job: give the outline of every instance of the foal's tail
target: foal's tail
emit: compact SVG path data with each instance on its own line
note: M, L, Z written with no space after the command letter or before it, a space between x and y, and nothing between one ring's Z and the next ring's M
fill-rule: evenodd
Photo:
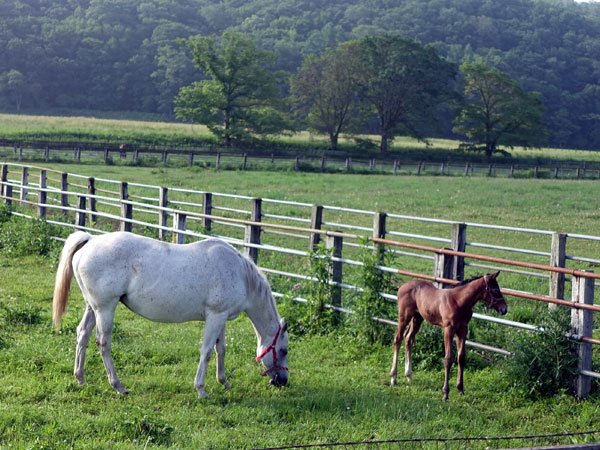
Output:
M74 254L84 246L92 237L89 233L78 231L73 233L67 238L62 251L59 264L57 271L53 299L53 322L56 327L60 326L61 319L66 310L70 286L74 274L73 269L72 262Z

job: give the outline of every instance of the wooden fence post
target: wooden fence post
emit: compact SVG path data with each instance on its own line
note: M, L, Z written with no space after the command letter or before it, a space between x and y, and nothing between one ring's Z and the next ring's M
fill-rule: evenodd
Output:
M159 207L164 208L168 208L168 188L160 186L159 191ZM168 227L168 221L169 215L168 211L161 209L159 212L159 226L164 227ZM160 239L166 239L168 231L164 228L159 228L158 234Z
M453 223L451 233L451 247L453 251L465 252L467 240L467 225L464 223ZM463 256L453 256L452 270L450 278L460 281L464 280L464 269L465 265Z
M444 162L442 162L440 168L440 176L444 176L444 171L445 165L444 167Z
M345 164L345 168L346 172L350 171L351 165L351 158L346 158Z
M64 172L61 175L61 206L65 208L69 207L68 194L67 195L68 189L68 174ZM69 213L65 210L63 210L63 214L66 215Z
M108 148L105 147L104 150L104 163L107 164L108 162L109 153Z
M418 164L417 175L420 175L421 173L422 167L422 163L420 160Z
M76 228L81 229L85 228L86 218L86 197L83 195L77 195L77 201L76 224Z
M12 209L12 201L13 187L10 185L6 185L5 188L5 203L7 204L9 212L9 214Z
M8 170L8 165L6 164L2 164L0 174L0 195L4 195L5 191L6 193L6 188L5 183L7 182Z
M311 210L311 217L310 228L313 229L320 230L322 226L322 220L323 206L319 205L313 204ZM311 233L309 239L309 251L315 251L317 246L321 241L321 234L317 233Z
M203 194L202 213L206 215L212 215L212 193L206 192ZM212 219L208 217L202 217L202 226L208 233L211 229L212 225Z
M20 201L23 202L27 200L27 196L28 192L27 188L28 182L28 167L23 167L22 170L21 182Z
M246 170L247 166L247 157L248 159L247 153L244 153L243 156L242 170Z
M137 165L139 162L139 149L136 148L134 151L134 163Z
M591 377L581 372L592 371L592 347L591 343L585 342L580 342L576 344L576 351L578 358L578 374L574 377L572 386L577 397L581 399L589 395L591 387ZM594 279L589 277L574 277L572 283L572 302L582 304L593 304L594 294ZM573 308L571 314L571 322L573 334L586 337L592 337L593 327L593 312L589 310L579 309Z
M335 259L332 261L331 280L334 284L332 287L331 300L333 306L338 307L342 307L342 289L340 285L343 279L343 265L341 261L336 261L335 258L342 258L343 240L341 236L326 236L326 249L332 249L332 257ZM334 310L334 323L338 323L340 314L339 311Z
M566 244L567 234L555 232L552 236L550 266L564 268L566 260ZM565 274L556 272L550 272L549 283L549 297L564 299ZM549 302L549 309L555 309L557 305Z
M217 152L216 161L216 169L218 170L220 169L220 165L221 153L219 152Z
M77 163L80 163L81 161L81 149L82 148L78 147L76 149L76 155Z
M376 238L384 239L386 234L386 222L387 214L383 212L375 212L373 219L373 237ZM384 244L375 243L375 252L377 255L379 262L382 262L383 258L384 250Z
M299 170L299 157L297 156L296 155L295 160L294 170L297 171Z
M260 244L261 232L261 225L246 225L244 242L247 244ZM251 222L260 222L262 215L262 199L258 198L254 198L252 201ZM259 249L254 247L244 246L244 254L252 260L256 264L258 264Z
M46 190L47 186L47 171L42 169L40 172L40 180L39 184L40 190L38 196L38 216L42 218L46 217L47 210L46 206L47 200L47 194Z
M95 197L96 193L95 182L95 178L89 176L88 181L87 192L89 196L89 205L91 213L90 220L95 223L97 221L97 217L94 213L97 211L96 206L96 199Z
M21 146L19 146L18 162L19 161L20 163L23 159L23 147Z
M321 157L320 170L322 172L323 172L325 168L325 163L326 157L324 155Z
M49 156L50 150L48 145L46 145L44 153L44 157L46 163L47 162L49 161Z
M177 231L186 231L186 214L179 212L175 212L173 215L173 243L178 244L185 244L186 239L186 235Z
M132 232L132 223L128 221L132 219L132 205L128 203L122 202L128 200L128 182L121 182L120 188L121 210L121 214L120 231Z
M192 167L193 167L194 163L194 154L192 150L189 154L189 166Z
M442 253L434 252L434 263L433 276L437 278L444 278L449 279L452 277L453 267L453 258L448 255ZM451 287L452 285L447 284L440 282L435 281L434 284L436 287L441 288Z
M393 175L397 175L398 165L398 160L394 160L393 169Z
M163 167L166 167L167 165L167 161L168 153L166 150L162 152L162 163Z

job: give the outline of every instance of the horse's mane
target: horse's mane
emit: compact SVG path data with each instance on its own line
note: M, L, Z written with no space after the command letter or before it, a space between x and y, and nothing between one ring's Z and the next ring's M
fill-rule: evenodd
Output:
M471 278L464 280L461 281L457 284L454 286L456 287L465 285L471 282L481 278L484 276L480 275L479 276L475 276Z
M274 309L277 317L279 316L275 304L270 285L264 274L260 271L254 262L245 256L238 253L238 254L242 259L246 268L246 281L249 292L255 292L260 298L270 299L270 302Z

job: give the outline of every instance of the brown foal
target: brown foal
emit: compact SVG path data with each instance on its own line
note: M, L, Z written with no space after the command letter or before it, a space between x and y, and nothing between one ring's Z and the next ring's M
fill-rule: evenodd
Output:
M457 388L460 394L464 394L463 373L466 357L465 341L468 329L468 325L473 313L473 308L477 301L483 300L488 308L492 308L502 315L507 314L507 305L496 279L500 272L464 281L455 287L448 289L438 289L428 282L420 280L416 280L405 283L399 288L397 296L398 312L398 326L394 340L394 354L391 374L391 386L396 385L398 354L403 338L405 342L405 376L412 382L411 351L417 334L424 319L431 324L443 327L444 333L445 359L444 358L445 378L443 389L443 399L448 401L449 385L449 374L453 361L452 339L456 336L458 359ZM408 325L408 330L404 333Z

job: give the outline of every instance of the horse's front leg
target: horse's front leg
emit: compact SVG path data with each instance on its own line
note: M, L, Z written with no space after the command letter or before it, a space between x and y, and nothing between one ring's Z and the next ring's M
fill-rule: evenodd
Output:
M225 325L227 317L224 313L221 315L213 315L206 318L206 321L201 350L200 360L194 384L200 399L209 397L204 390L204 381L208 364L213 350L222 331L224 332Z
M106 370L110 385L121 394L129 394L128 390L122 385L117 376L113 361L111 355L111 339L114 321L114 314L118 299L111 305L106 305L105 309L96 312L97 330L97 344Z
M449 388L449 380L450 372L453 362L453 353L452 342L455 332L451 326L444 328L444 337L445 355L444 362L445 376L443 390L443 398L446 402L448 400Z
M457 389L460 394L464 394L463 373L466 361L466 350L465 343L468 330L467 327L463 327L458 330L456 335L457 349L458 368L457 377Z
M91 307L88 305L81 321L77 329L77 341L75 361L74 371L74 375L80 385L86 385L84 373L85 355L91 333L96 323L95 315Z
M225 354L226 350L225 331L225 326L223 326L215 345L215 349L217 354L216 377L219 382L224 385L225 389L230 389L231 387L226 378L225 371Z

